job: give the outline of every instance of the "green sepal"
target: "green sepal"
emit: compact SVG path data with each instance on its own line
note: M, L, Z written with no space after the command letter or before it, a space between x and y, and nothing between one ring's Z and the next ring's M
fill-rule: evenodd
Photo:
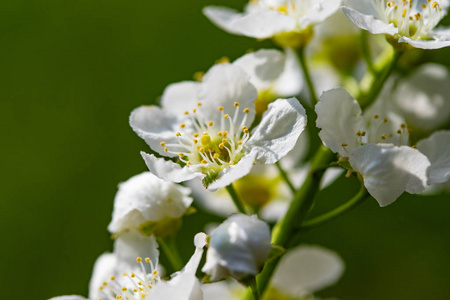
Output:
M272 244L271 246L271 250L268 257L266 261L266 263L270 262L283 255L286 251L286 249L281 246Z

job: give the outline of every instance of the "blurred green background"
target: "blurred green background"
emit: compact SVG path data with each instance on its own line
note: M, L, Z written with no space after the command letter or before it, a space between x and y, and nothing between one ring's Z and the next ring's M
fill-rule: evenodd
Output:
M228 35L210 23L201 13L201 8L209 4L221 4L241 9L245 1L217 0L166 1L136 0L121 1L115 0L2 0L0 4L0 67L1 197L0 223L2 243L0 259L2 299L39 300L65 294L86 294L93 264L98 255L113 248L106 227L110 219L117 184L147 169L138 152L149 148L128 126L128 117L131 110L139 105L154 103L168 83L191 79L194 72L207 69L219 58L225 55L234 60L248 49L271 45L247 38ZM448 195L425 197L404 195L392 205L380 209L373 199L343 218L305 234L305 242L323 245L339 252L347 264L346 272L338 285L321 292L320 296L335 296L341 299L450 299L450 217L450 203ZM341 187L324 190L318 209L325 209L350 196L351 192L347 187L356 183L345 179ZM187 247L186 256L192 253L192 238L194 233L201 230L200 221L208 217L198 214L186 218L182 235L182 247ZM434 58L449 62L450 49L433 52Z

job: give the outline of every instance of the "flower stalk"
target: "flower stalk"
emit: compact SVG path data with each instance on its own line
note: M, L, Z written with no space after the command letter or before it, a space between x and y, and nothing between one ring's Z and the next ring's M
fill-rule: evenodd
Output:
M247 214L243 203L237 193L232 184L229 185L225 187L228 192L233 201L233 202L240 213Z

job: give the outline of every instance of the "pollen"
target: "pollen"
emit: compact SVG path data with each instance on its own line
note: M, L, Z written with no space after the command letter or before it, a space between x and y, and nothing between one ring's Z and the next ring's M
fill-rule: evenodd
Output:
M110 280L114 281L115 280L115 276L112 276L111 275Z
M219 154L216 153L212 156L216 159L219 158Z
M177 137L181 136L181 134L182 133L178 132L176 134Z
M127 277L128 276L127 273L123 273L122 276Z
M108 285L107 282L103 282L103 284L102 282L103 286L107 286Z
M198 106L200 107L202 104L201 102L198 102L197 105Z
M200 135L197 133L195 133L192 135L196 138Z
M224 117L225 118L227 119L229 116L228 114L225 114Z
M341 146L344 147L348 146L348 144L344 143L342 143Z
M249 113L251 111L247 108L246 108L242 111L245 113Z
M141 257L137 257L136 259L136 263L137 261L138 263L142 261L142 258Z
M209 127L213 126L213 122L211 121L209 121L208 124L208 126L211 126Z
M219 111L223 111L224 109L224 107L223 106L219 106L218 109Z
M433 2L431 5L431 6L433 9L437 7L439 5L438 2Z
M242 145L242 141L240 139L238 142L238 145Z
M184 114L187 115L190 113L187 111L185 111Z
M158 273L157 269L156 271L155 269L153 272L154 275L157 275Z
M181 124L180 125L181 128L185 128L187 126L183 123Z
M387 137L384 133L381 137L381 139L385 140Z
M379 114L378 116L377 114L373 116L374 119L378 119L379 118Z
M168 152L168 148L165 147L164 150L164 152Z
M239 103L238 102L234 102L233 106L234 104L234 107L238 107L239 105Z
M181 159L182 158L184 157L184 154L180 152L178 155Z
M207 164L207 162L204 158L201 162L204 164Z
M127 289L126 287L122 287L122 289L120 289L124 292L128 290Z

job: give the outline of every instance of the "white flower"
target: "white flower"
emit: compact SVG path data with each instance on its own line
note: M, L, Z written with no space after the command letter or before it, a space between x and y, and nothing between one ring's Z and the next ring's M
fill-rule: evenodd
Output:
M306 113L296 98L280 99L270 104L260 123L252 132L248 130L254 118L254 101L257 97L257 91L249 81L249 76L237 66L226 64L220 64L212 67L205 75L202 82L184 82L173 84L166 88L161 100L162 109L156 106L143 106L134 110L130 117L130 124L137 134L146 141L153 150L166 157L178 157L179 164L150 154L141 153L150 171L160 178L174 182L181 182L196 178L202 179L205 186L211 190L221 188L246 175L256 162L267 164L273 164L287 154L294 146L306 123Z
M270 282L270 287L265 294L270 299L276 299L282 296L289 297L289 299L308 299L314 293L336 283L342 275L345 267L343 261L335 252L318 246L308 245L302 245L288 251L281 260ZM240 299L245 292L245 287L229 280L210 284L206 284L202 285L205 300L225 300Z
M448 69L441 65L428 63L422 66L407 78L399 82L392 96L394 105L400 114L406 119L407 123L415 129L426 131L431 131L436 129L443 125L450 120L450 75Z
M377 19L372 15L364 14L352 8L344 6L342 9L349 19L357 26L362 29L367 30L373 34L386 34L392 36L401 43L407 43L416 48L429 49L435 49L450 46L450 29L435 29L436 25L438 24L445 14L449 4L449 0L424 1L412 0L393 0L389 1L383 0L371 0L377 15Z
M268 38L285 33L299 32L315 24L322 22L339 8L341 0L252 0L246 7L244 13L240 13L232 9L221 7L210 6L204 8L203 12L213 23L230 33L257 38Z
M132 267L130 263L129 257L136 252L131 249L120 249L116 243L114 253L101 255L95 265L93 274L90 285L90 292L89 299L95 300L99 299L106 300L157 300L161 299L174 300L202 300L203 298L199 280L194 276L201 259L204 247L206 243L206 234L200 233L195 236L194 241L196 249L194 254L186 265L183 270L173 275L171 281L162 281L157 270L157 262L149 257L134 256L134 265L138 267ZM60 296L50 300L81 300L86 298L79 296ZM146 244L141 242L139 245L140 251L146 250L142 247ZM151 237L147 239L155 239Z
M380 206L385 206L393 202L405 191L416 194L422 192L429 183L448 181L448 171L450 167L448 150L443 150L449 148L448 139L442 138L450 135L449 131L443 132L440 139L433 137L427 138L428 143L420 146L428 150L418 150L408 146L409 135L406 126L393 115L382 116L378 115L362 116L360 107L356 100L343 88L337 88L324 93L315 108L318 115L317 126L322 129L319 134L324 144L334 152L338 153L343 157L347 157L353 169L361 174L364 179L364 184L371 195L379 202ZM439 166L443 167L439 170Z
M149 172L144 172L131 178L125 182L120 184L114 202L114 207L112 220L107 229L112 233L119 233L126 230L134 228L138 228L150 222L155 224L162 220L180 218L194 200L188 196L191 192L190 189L161 179L157 177Z
M229 218L215 229L211 236L206 258L206 262L202 269L202 271L210 275L210 280L215 281L231 276L239 280L249 275L257 275L267 258L271 249L271 239L269 226L264 222L258 219L256 216L249 216L241 214L236 214Z

